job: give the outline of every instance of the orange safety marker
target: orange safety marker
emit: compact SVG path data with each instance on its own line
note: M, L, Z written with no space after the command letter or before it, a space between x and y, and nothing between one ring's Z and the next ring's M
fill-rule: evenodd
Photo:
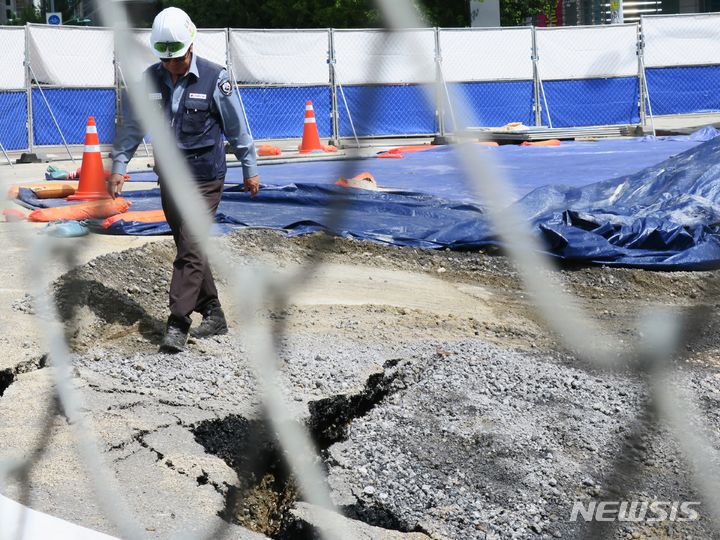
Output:
M84 149L78 189L74 194L67 197L67 200L96 200L110 198L106 185L105 178L105 174L101 156L99 139L95 122L94 117L90 116L87 123Z
M333 152L337 150L335 146L322 145L319 135L313 106L311 101L307 101L306 106L304 122L303 137L302 142L299 148L299 153L302 154L314 152Z

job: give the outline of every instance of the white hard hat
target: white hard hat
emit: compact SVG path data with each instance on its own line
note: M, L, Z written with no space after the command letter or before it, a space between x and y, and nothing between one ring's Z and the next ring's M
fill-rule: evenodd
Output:
M154 19L150 40L153 52L158 58L180 58L184 56L196 37L196 27L187 14L181 9L174 7L170 7L161 11Z

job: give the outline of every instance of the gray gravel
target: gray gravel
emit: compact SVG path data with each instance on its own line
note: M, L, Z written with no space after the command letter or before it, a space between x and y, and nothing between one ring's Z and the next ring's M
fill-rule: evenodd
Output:
M573 501L606 495L604 478L612 466L614 456L624 445L630 423L639 411L646 393L639 381L628 377L591 374L557 361L519 354L475 341L457 343L436 342L411 346L406 354L416 358L415 366L396 382L396 392L365 417L352 423L348 440L330 448L330 481L339 504L347 507L348 513L382 524L390 514L408 530L418 529L452 538L576 538L584 530L577 524L568 522ZM662 432L629 453L638 476L625 500L698 500L684 472L685 467L669 434ZM710 538L706 512L698 524L665 527L662 533L671 537L693 534ZM720 383L712 374L697 373L690 385L695 389L702 386L718 393ZM623 525L616 533L621 538L641 533L654 536L661 531L646 531L641 524ZM711 426L718 428L718 414L711 409Z

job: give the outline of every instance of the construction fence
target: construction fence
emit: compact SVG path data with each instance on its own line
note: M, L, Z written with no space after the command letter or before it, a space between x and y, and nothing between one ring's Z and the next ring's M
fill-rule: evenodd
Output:
M720 14L644 16L639 24L545 28L522 27L514 28L417 29L390 33L383 30L279 30L201 29L194 48L198 54L227 67L236 82L249 125L255 139L297 138L301 135L305 101L313 101L320 135L338 141L345 138L446 135L461 128L499 126L515 121L531 126L568 127L599 125L647 124L652 115L720 112L720 96L716 91L720 77ZM119 61L111 29L28 25L24 27L0 27L0 41L5 49L0 57L0 142L8 151L83 142L87 116L94 115L102 143L111 143L122 114L119 95L128 77L138 78L144 69L156 61L148 46L142 64L124 67ZM471 115L458 118L453 103L461 96L469 103ZM428 102L423 87L440 81L433 103ZM149 45L149 30L136 31L134 38Z

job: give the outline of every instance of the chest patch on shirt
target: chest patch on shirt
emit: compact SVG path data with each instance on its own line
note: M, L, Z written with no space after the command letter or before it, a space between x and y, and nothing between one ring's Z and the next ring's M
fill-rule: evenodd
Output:
M149 99L154 101L157 100L162 100L162 94L160 93L150 93L149 95Z
M207 95L203 93L190 93L188 97L191 99L207 99Z
M218 83L218 87L222 94L226 96L230 96L232 93L232 86L231 82L227 79L224 79Z

